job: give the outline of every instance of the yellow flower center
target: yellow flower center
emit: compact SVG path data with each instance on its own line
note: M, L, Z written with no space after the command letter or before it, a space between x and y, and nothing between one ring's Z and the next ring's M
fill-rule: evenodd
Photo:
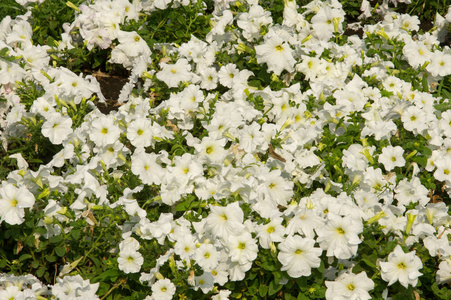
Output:
M398 264L398 268L400 269L404 269L403 270L407 268L407 266L402 262Z
M238 246L238 249L244 250L246 247L246 243L240 242Z
M355 287L352 283L348 285L347 288L348 290L352 291L356 288Z
M339 234L344 235L345 233L345 231L340 227L336 229Z
M206 148L206 153L209 154L213 151L213 147L210 146Z
M139 135L141 135L145 132L143 130L139 129L138 128L137 134Z
M297 249L295 252L295 254L299 255L303 253L304 252L300 249Z
M280 45L278 45L274 48L278 51L283 51L283 47Z

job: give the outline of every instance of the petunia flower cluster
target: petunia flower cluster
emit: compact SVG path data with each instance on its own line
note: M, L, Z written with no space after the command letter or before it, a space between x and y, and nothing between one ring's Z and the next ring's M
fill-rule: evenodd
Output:
M434 29L425 33L419 30L417 17L396 13L382 6L380 23L359 25L363 35L345 36L345 12L339 0L315 1L301 8L295 1L286 1L279 21L265 5L256 1L214 1L210 30L202 39L194 36L182 43L150 43L136 31L124 31L125 25L139 23L143 16L198 5L194 2L162 0L154 1L102 0L87 2L76 9L75 21L65 25L58 47L33 45L30 12L13 20L8 17L1 21L0 97L0 137L6 151L12 139L25 138L34 125L48 144L60 148L55 154L35 171L20 154L14 156L18 167L0 185L0 225L21 227L32 214L41 214L37 225L46 232L37 236L38 242L75 232L72 221L83 223L85 231L114 222L114 233L121 238L118 243L104 239L107 257L114 257L111 265L145 291L145 299L171 299L179 293L205 294L212 299L233 299L233 284L248 280L255 268L273 279L276 285L290 288L290 284L306 282L320 286L326 299L367 299L392 296L403 288L417 287L423 276L423 260L429 259L436 286L451 282L449 233L450 219L447 205L438 198L451 196L451 105L440 93L444 81L451 73L451 49L441 44L450 16L437 16ZM60 58L83 44L88 51L108 50L110 62L128 71L129 78L118 96L119 109L104 113L94 104L105 101L98 80L51 63L50 51ZM0 275L0 295L11 298L47 296L62 299L97 299L99 285L81 277L77 260L48 287L33 276ZM42 93L30 103L23 103L19 90L29 83ZM371 10L369 1L362 1L362 18ZM102 210L120 212L98 220Z

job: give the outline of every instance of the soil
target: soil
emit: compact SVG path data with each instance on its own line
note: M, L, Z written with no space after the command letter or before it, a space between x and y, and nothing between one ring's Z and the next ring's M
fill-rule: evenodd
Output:
M103 95L104 95L106 102L104 103L97 103L96 105L102 113L107 114L113 110L117 111L120 105L117 101L118 98L123 86L128 82L128 75L111 75L98 70L91 74L91 75L95 77L99 83ZM90 74L89 70L85 70L85 74Z

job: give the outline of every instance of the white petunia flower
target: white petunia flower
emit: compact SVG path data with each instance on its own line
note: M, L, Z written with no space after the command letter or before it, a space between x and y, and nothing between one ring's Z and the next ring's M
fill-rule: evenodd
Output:
M405 111L404 111L401 117L402 122L405 129L414 132L415 134L419 134L428 128L427 123L427 119L426 114L423 109L420 108L416 106L411 106Z
M166 279L161 279L155 282L152 286L152 296L154 299L163 300L171 300L176 291L176 287L175 286L169 279L165 278Z
M191 67L186 59L179 59L175 64L171 64L161 63L162 70L156 74L157 79L162 81L166 83L170 88L177 87L180 82L187 82L191 80L192 76Z
M121 270L125 273L135 273L139 272L144 261L144 260L141 254L132 247L125 247L120 251L118 259L119 269Z
M204 162L217 163L221 163L225 158L228 153L228 151L224 149L226 143L226 139L214 139L210 137L204 137L200 144L193 145L196 149L196 153L201 161Z
M448 260L444 261L442 261L439 265L439 269L436 274L436 280L438 284L443 284L450 283L451 281L451 262Z
M423 266L421 259L415 255L415 250L405 254L400 245L397 245L393 252L389 254L388 258L388 262L380 262L381 270L381 276L384 281L387 281L389 286L398 281L407 289L409 285L416 286L418 281L418 277L423 274L419 271Z
M278 260L282 263L283 267L280 269L283 271L287 271L288 275L294 278L297 278L303 276L310 276L312 268L316 268L320 266L321 261L319 257L323 251L319 248L314 247L315 241L310 238L303 238L300 236L296 235L294 236L289 236L282 242L278 246L280 252L278 255Z
M329 211L328 216L328 221L325 226L316 228L316 231L318 235L317 239L322 249L327 250L327 256L334 256L340 259L348 259L357 254L358 245L362 242L358 236L363 230L363 226L362 222L349 216L341 217Z
M294 65L296 62L293 57L293 52L288 43L286 43L280 36L274 35L269 38L265 40L264 44L255 47L256 53L257 62L260 64L266 63L268 66L268 71L273 71L276 75L280 75L284 69L290 72L294 72Z
M99 299L96 293L100 283L91 284L89 280L85 280L79 275L75 276L65 276L62 280L60 277L56 278L57 283L52 287L52 294L58 299L93 299L91 300Z
M207 228L211 230L213 234L226 240L229 235L239 235L244 229L244 225L242 224L244 216L244 214L238 203L236 202L230 204L225 207L210 205L210 209L211 211L209 215L206 219L206 224Z
M48 138L54 144L60 144L67 139L69 135L73 132L72 127L72 119L67 116L63 116L56 112L55 113L47 114L46 116L46 120L43 125L41 130L43 135Z
M228 300L231 293L231 291L227 290L220 290L219 293L212 296L211 300Z
M102 116L92 121L91 125L91 129L89 134L89 138L98 146L102 147L114 143L119 139L121 132L118 126L114 124L113 118L106 116Z
M374 288L374 282L368 277L366 273L362 271L362 272L358 274L354 274L350 272L342 274L333 281L325 281L327 288L326 294L325 296L327 300L358 300L365 300L372 299L368 292Z
M24 187L17 188L13 184L7 183L0 188L0 223L4 221L12 225L15 225L23 223L25 214L24 208L32 208L35 202L35 198L31 192Z
M246 264L255 260L257 256L258 248L256 241L252 237L249 232L245 232L240 235L234 236L236 235L230 235L228 238L227 248L229 249L229 257L232 262L236 262L242 265Z
M204 272L202 275L198 276L195 277L195 284L194 289L197 290L200 288L204 294L205 294L212 290L214 286L214 279L211 273L207 272Z
M239 70L235 64L230 63L226 65L221 67L218 73L219 81L223 86L230 88L232 88L233 82L234 77L238 75L239 74Z
M155 153L135 152L135 153L132 157L131 170L133 174L138 175L141 180L144 184L161 184L162 179L164 175L164 170L157 162L157 156Z
M15 286L7 286L7 287L1 290L0 291L0 299L10 300L10 299L14 300L15 299L25 299L24 292L19 289L19 287Z
M404 166L406 162L404 158L403 157L404 150L402 147L398 146L394 147L389 145L383 148L378 160L381 164L382 163L387 171L390 171L396 167L402 167Z
M197 247L196 252L194 258L195 259L197 264L205 271L211 272L218 264L219 262L219 253L216 249L212 244L203 244L198 248Z
M151 130L152 124L150 120L146 118L140 117L131 122L130 123L127 128L127 137L132 145L136 147L149 147L152 143L152 132Z
M259 239L260 246L265 249L269 249L272 242L281 242L284 240L283 237L285 233L285 227L281 225L283 220L280 216L272 219L269 223L263 225L258 225L256 229L257 231L257 236Z

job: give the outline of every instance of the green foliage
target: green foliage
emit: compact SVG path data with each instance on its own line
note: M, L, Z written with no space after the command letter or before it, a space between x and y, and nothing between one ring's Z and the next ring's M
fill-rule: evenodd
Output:
M95 197L86 197L83 201L93 205L85 210L81 218L77 218L66 208L73 204L78 195L72 186L67 192L51 192L36 179L34 187L38 190L36 209L27 212L25 226L0 223L0 272L18 274L33 273L46 284L54 284L57 275L70 264L74 264L68 274L81 274L93 283L100 282L98 295L107 299L142 299L148 294L149 287L140 283L137 274L126 274L117 268L118 248L110 248L123 240L117 226L124 227L132 225L131 217L121 209L96 204ZM296 182L294 201L308 195L317 188L322 188L331 195L338 195L341 190L351 195L359 183L348 176L343 165L343 151L352 144L375 145L376 150L368 165L375 168L384 168L377 158L384 146L391 145L404 147L407 167L396 169L396 181L411 177L413 161L423 169L432 153L427 139L404 129L399 118L394 118L398 131L390 140L361 137L363 118L360 112L354 112L345 118L330 116L331 120L324 128L320 141L305 146L314 148L324 167L323 175L330 181L316 182L309 189ZM325 293L326 269L345 270L340 260L330 259L323 253L321 267L312 269L312 275L291 279L281 268L276 252L269 249L259 249L258 256L244 280L226 283L225 287L231 290L233 299L324 299ZM163 46L160 51L155 49L163 43L183 44L194 36L202 40L210 30L212 2L208 1L206 7L199 1L190 6L160 10L144 15L139 21L128 20L121 30L135 30L146 40L153 52L152 69L158 70L160 60L168 58ZM11 170L16 169L15 162L8 156L20 152L35 172L40 164L48 162L61 148L50 143L40 132L44 121L41 117L24 116L17 122L23 134L8 139L8 151L0 150L0 180L4 180ZM379 261L387 257L400 242L393 233L386 234L377 223L367 223L361 235L363 241L359 246L359 258L351 268L354 273L365 272L377 284L371 296L381 300L385 284L380 277ZM412 83L413 90L429 92L429 86L421 68L417 70L409 67L402 55L403 41L389 39L381 32L365 36L367 56L393 62L394 66L390 74ZM203 201L193 194L184 195L174 206L161 205L158 185L147 185L140 192L133 195L141 208L145 209L149 221L157 221L162 213L173 213L176 218L184 215L189 222L198 222L208 214L208 204L215 200ZM63 23L74 21L74 11L62 0L49 0L33 7L33 41L38 44L46 44L55 48L61 36ZM424 265L423 274L418 286L406 288L397 283L390 287L395 299L414 299L415 292L424 299L451 299L451 290L446 286L438 286L433 275L438 267L438 261L418 241L414 246ZM52 58L55 66L64 66L76 72L100 70L127 76L129 72L120 66L109 64L110 50L89 49L81 45ZM253 45L243 45L243 52L229 56L225 51L216 53L222 64L234 63L241 69L252 69L255 75L249 78L249 87L261 90L268 85L274 91L280 91L288 86L285 79L268 74L266 64L257 64ZM107 168L91 170L93 175L105 186L114 204L127 188L132 189L140 185L139 177L131 171L130 156L118 169L120 176L110 174ZM171 276L180 298L193 299L200 296L187 283L192 274L200 275L200 268L187 262L181 268L174 265L174 254L170 254L169 263L161 268L160 272ZM161 139L145 151L159 153L167 150L170 160L185 153L194 153L194 149L186 144L186 135L174 129L174 139ZM400 3L396 11L419 15L422 21L432 22L436 12L444 14L447 1L418 1L408 5ZM156 260L174 246L174 241L167 241L162 245L156 241L142 239L140 252L147 256L141 270L148 271L155 266ZM91 109L93 99L83 99L79 105L56 98L59 111L64 111L72 119L74 128L80 126ZM27 111L36 99L44 94L43 87L32 81L17 82L17 93ZM183 83L180 87L170 88L150 74L154 84L150 90L153 97L152 108L184 88ZM219 87L208 111L194 117L194 136L201 138L207 135L202 125L211 121L215 102L223 90ZM451 76L446 76L432 93L444 99L435 106L438 111L447 111L450 107ZM449 202L449 197L429 172L423 172L418 175L423 185L441 198ZM263 98L259 95L248 93L246 98L262 115L261 123L265 122L273 107L266 110ZM316 110L326 104L336 104L334 97L321 95L318 100L312 94L306 102L308 112ZM57 217L45 219L43 210L53 198L65 206L57 214L68 219L64 221ZM350 22L358 18L361 1L341 0ZM283 2L260 1L268 6L276 23L282 23ZM13 15L22 11L13 1L9 0L0 5L0 12ZM270 141L272 148L283 149L284 136L281 129ZM302 74L296 74L290 83L300 83L302 92L311 88ZM393 96L392 92L384 91L379 81L365 77L370 86L381 88L383 96ZM163 111L153 122L168 127L167 111ZM362 65L353 67L354 73L362 76L372 65ZM9 56L6 48L0 51L1 58L6 61L14 61L19 58ZM66 165L56 172L75 172L77 165ZM325 51L321 58L331 61L335 59L329 51ZM272 152L260 154L260 161L266 163ZM246 217L252 213L248 204L241 204ZM60 229L62 234L44 238L47 234ZM123 134L119 140L134 150ZM76 157L81 157L80 145L76 145ZM220 199L218 204L225 205L229 199ZM336 184L342 184L342 190L333 189ZM346 40L337 38L337 43L344 44ZM216 172L213 166L204 173ZM240 195L233 195L232 200L239 200ZM77 6L83 1L71 1ZM316 168L306 169L314 174ZM300 6L310 1L299 1ZM290 103L290 107L296 107L297 103ZM409 236L406 232L403 242Z
M33 37L33 41L38 44L42 45L49 44L50 39L59 40L63 31L62 25L65 23L72 23L75 17L75 13L73 9L66 5L67 0L45 0L42 4L33 6L31 10L32 14ZM72 3L78 6L87 0L73 0Z
M16 0L2 0L0 4L0 21L4 19L6 16L10 16L13 20L16 16L24 14L26 11L26 9L15 1Z

